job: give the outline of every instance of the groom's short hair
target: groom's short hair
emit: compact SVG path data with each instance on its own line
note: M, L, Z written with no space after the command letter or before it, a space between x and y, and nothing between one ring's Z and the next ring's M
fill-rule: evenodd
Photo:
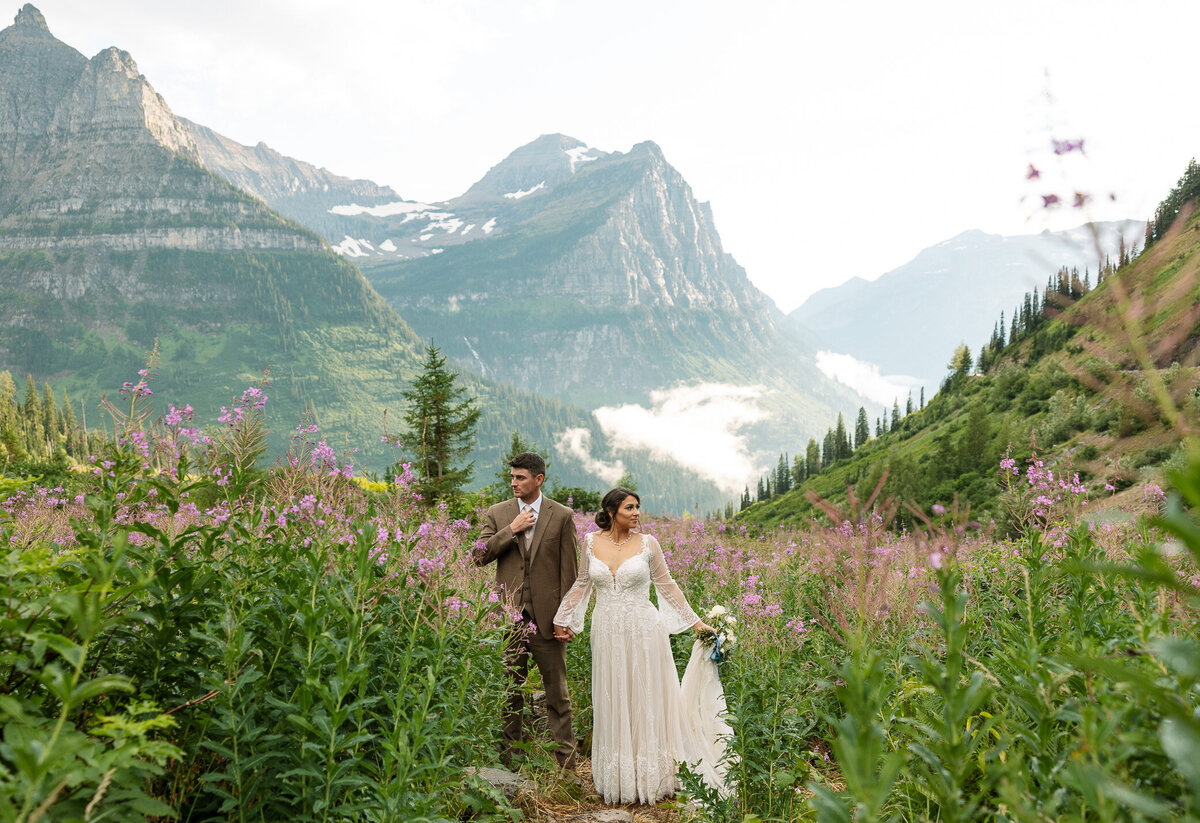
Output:
M544 459L538 454L531 452L523 452L512 458L509 462L510 467L518 469L523 469L528 470L533 478L539 475L546 476L546 464Z

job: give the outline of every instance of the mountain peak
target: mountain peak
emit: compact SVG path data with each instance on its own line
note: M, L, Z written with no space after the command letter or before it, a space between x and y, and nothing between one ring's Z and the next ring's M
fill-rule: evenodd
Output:
M31 4L26 4L19 11L14 20L14 26L20 29L27 34L39 34L49 37L51 35L44 16L38 9Z
M458 201L499 201L519 199L552 188L572 176L581 166L609 155L604 152L590 148L580 140L563 134L556 133L543 135L513 151L467 191Z

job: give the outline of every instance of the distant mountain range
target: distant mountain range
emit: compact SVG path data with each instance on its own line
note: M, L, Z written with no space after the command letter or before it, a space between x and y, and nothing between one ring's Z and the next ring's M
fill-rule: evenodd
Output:
M924 386L929 397L947 374L947 365L957 345L966 343L974 354L989 338L1003 311L1008 324L1026 292L1043 292L1047 281L1060 267L1077 268L1082 276L1089 271L1092 283L1105 254L1115 257L1123 236L1127 249L1142 243L1145 221L1130 220L1095 224L1066 231L1017 236L998 236L973 229L920 252L912 261L871 281L854 278L841 285L816 292L789 316L804 332L812 335L815 346L833 353L846 354L877 367L882 376L892 375L903 406L903 385Z
M361 267L372 284L422 337L435 339L463 367L522 388L599 411L601 417L614 422L634 403L658 416L651 425L663 425L662 410L682 390L707 409L716 401L741 420L738 431L746 437L741 457L761 463L827 429L839 413L852 417L864 399L817 370L813 352L788 320L723 249L708 205L695 199L689 186L654 143L640 143L627 152L603 152L565 135L551 133L515 150L461 196L435 205L399 200L386 204L349 196L329 214L357 221L353 229L325 229L329 242ZM680 442L674 453L704 451L699 432L695 443ZM284 210L282 197L262 187L260 196ZM198 140L206 165L219 167L204 148L218 142ZM281 178L291 161L281 157L270 179ZM227 179L246 179L245 171L224 169ZM687 432L686 420L679 420L675 432ZM288 207L296 210L303 195L297 195Z
M259 150L268 158L253 169L246 158L217 168L239 168L249 193L208 170L215 145L236 155L238 148L177 118L124 51L107 49L90 59L53 37L41 12L27 4L0 34L0 362L0 368L54 382L90 405L134 376L157 339L159 358L154 392L164 402L191 403L202 422L215 420L216 409L269 370L268 420L278 455L305 409L312 409L324 437L337 449L357 447L356 462L378 471L397 456L379 444L386 409L395 427L404 389L419 367L421 339L379 295L353 264L332 251L322 237L269 207L267 199L296 202L298 218L319 198L394 201L393 191L350 180ZM477 481L489 482L514 428L549 451L558 483L599 487L596 467L627 469L657 488L651 507L665 511L717 505L726 498L710 481L639 451L614 455L597 421L585 409L466 373L462 379L485 411L478 428ZM555 445L566 432L572 445L588 444L585 459ZM96 426L97 414L84 411L82 416Z
M610 483L623 468L652 486L658 509L714 507L797 436L797 427L825 425L835 411L855 408L859 398L820 375L781 315L722 250L709 213L651 143L611 156L557 135L518 150L457 200L429 207L407 203L386 187L340 176L260 147L246 148L174 115L124 51L108 48L90 60L53 37L42 14L27 4L0 38L0 368L52 380L78 398L93 398L129 379L158 340L158 396L210 412L270 368L272 428L279 448L305 407L312 407L326 437L359 447L359 460L378 467L393 457L377 445L384 409L400 410L400 392L416 372L421 338L431 338L480 376L463 375L484 408L476 456L481 482L515 429L550 452L560 482L594 486ZM386 303L351 262L344 235L337 255L316 230L332 236L348 227L371 248L372 276L393 304ZM642 424L621 425L622 416L641 412ZM414 315L416 334L394 308Z

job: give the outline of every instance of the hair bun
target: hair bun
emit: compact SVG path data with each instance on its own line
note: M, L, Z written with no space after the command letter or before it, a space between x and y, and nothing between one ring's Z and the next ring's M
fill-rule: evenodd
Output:
M602 510L597 512L594 519L598 527L603 530L607 530L611 528L612 524L612 520L611 515L606 511Z

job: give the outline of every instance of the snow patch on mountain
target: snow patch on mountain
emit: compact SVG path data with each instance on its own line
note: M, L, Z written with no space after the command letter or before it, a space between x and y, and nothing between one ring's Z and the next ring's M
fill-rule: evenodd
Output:
M508 199L517 200L521 199L530 195L537 191L545 188L547 182L543 181L542 182L527 190L517 191L518 192L505 193L503 196Z
M376 217L384 217L411 213L415 216L420 213L430 211L436 207L427 204L408 201L398 201L374 206L361 206L355 203L330 207L329 213L341 216L355 216L365 214Z
M585 146L578 146L574 148L563 150L569 159L572 174L574 173L578 165L599 159L599 156L587 156L595 150Z
M493 217L490 219L481 227L484 234L490 234L494 230L496 225L497 219Z
M356 240L347 234L342 241L337 245L332 247L334 252L350 258L363 257L369 256L368 252L363 250L362 244L367 242Z
M387 252L395 252L397 248L392 240L388 238L380 244L378 248L382 251Z

